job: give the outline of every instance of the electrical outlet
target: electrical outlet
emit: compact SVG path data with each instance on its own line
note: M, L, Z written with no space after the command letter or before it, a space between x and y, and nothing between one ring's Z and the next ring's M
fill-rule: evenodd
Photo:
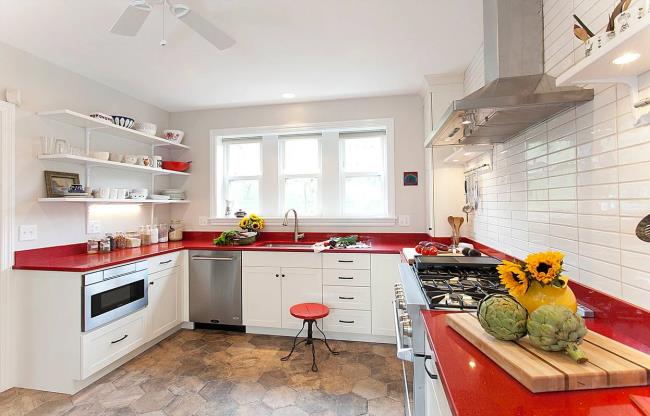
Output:
M19 237L20 241L32 241L37 239L37 225L21 225L19 228Z
M409 226L410 224L410 217L411 216L402 214L398 216L398 225L404 227Z
M199 216L198 222L200 226L207 226L208 224L208 217L204 216Z
M97 220L89 220L87 226L87 234L96 234L101 233L101 222Z

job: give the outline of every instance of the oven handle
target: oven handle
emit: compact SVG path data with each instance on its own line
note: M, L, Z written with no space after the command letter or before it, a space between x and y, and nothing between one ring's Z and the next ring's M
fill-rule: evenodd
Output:
M438 379L438 375L436 374L432 374L429 369L427 365L427 361L428 361L433 357L430 355L425 355L423 364L425 371L430 378L434 380Z
M414 360L414 354L412 348L405 348L403 344L402 335L400 331L398 311L396 300L392 300L394 315L394 321L396 338L397 352L397 357L401 360L413 362Z
M409 390L407 374L406 367L404 361L402 361L402 368L404 395L403 393L404 399L404 416L412 416L411 406L410 403Z
M233 261L234 259L230 257L212 257L198 256L194 256L193 255L192 260L196 260L215 261Z

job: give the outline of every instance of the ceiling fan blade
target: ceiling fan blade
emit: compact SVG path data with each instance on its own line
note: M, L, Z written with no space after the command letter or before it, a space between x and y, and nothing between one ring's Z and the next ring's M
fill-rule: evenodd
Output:
M233 46L237 42L224 32L219 29L199 14L194 12L188 7L182 4L175 4L170 7L175 16L216 47L221 50L227 49Z
M151 10L151 6L144 1L133 1L122 14L114 24L110 30L111 33L127 36L135 36L143 25Z

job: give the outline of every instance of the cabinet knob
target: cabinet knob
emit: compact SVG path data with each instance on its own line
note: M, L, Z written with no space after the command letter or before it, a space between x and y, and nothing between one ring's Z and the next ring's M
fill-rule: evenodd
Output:
M285 277L285 274L280 275L283 277Z
M149 285L154 285L155 282L149 282Z
M279 274L275 274L275 277L279 277Z

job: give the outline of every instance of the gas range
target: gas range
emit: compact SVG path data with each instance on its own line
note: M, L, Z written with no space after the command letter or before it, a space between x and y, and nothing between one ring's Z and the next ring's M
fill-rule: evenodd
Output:
M430 309L467 310L475 310L481 300L490 294L497 293L507 293L505 287L501 284L496 267L501 261L488 257L465 257L461 256L451 257L430 257L420 256L415 258L413 268L422 291Z

